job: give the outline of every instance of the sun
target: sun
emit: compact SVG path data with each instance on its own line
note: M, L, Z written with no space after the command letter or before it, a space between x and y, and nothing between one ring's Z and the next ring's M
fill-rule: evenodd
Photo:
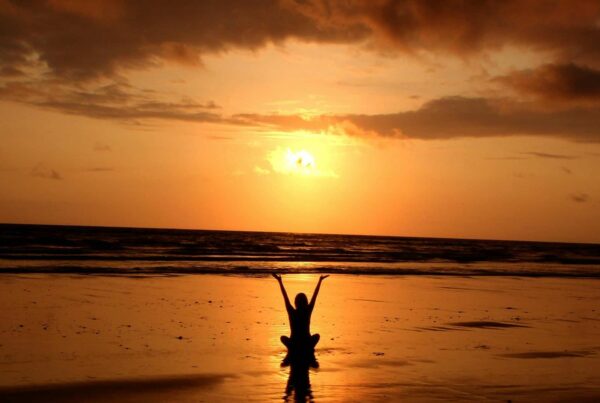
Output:
M286 156L286 161L291 170L296 169L308 173L316 168L315 160L312 154L305 150L294 152L288 149Z
M331 153L329 148L323 145L321 136L318 143L316 140L314 144L302 144L292 145L288 147L278 146L267 153L266 158L270 166L269 168L259 166L254 168L259 175L265 175L270 173L309 178L338 178L337 173L332 169L331 162ZM304 143L309 143L305 140Z
M270 153L268 159L271 164L273 171L279 173L306 176L319 176L320 172L317 166L316 160L312 153L304 149L294 150L289 148L285 149L279 148Z

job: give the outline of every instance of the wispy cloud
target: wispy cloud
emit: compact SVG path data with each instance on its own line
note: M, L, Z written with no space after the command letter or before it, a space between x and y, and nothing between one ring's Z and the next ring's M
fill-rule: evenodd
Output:
M207 137L212 140L218 140L216 141L223 140L230 140L233 138L229 136L215 135L211 135Z
M243 121L250 125L261 125L266 128L285 131L303 130L320 132L341 133L349 135L376 135L395 138L430 139L445 139L471 137L488 137L522 135L559 137L576 141L600 142L600 109L579 108L549 111L537 108L527 104L508 99L476 98L454 96L431 100L416 110L387 114L368 115L360 114L332 115L322 115L308 118L298 115L272 115L244 114L234 115L235 119ZM540 157L545 153L538 153Z
M525 179L533 176L532 174L523 172L514 172L512 176L518 179Z
M115 168L109 167L93 167L85 169L85 172L98 173L111 172L115 171Z
M584 193L576 193L569 195L570 200L577 203L585 203L589 201L590 200L590 196L588 194Z
M54 169L46 167L45 165L40 163L33 168L30 173L33 177L42 178L42 179L61 180L64 178L59 172Z
M43 80L20 82L10 82L0 87L0 98L21 102L69 114L85 116L98 119L102 119L126 121L138 121L152 119L187 121L198 122L220 122L226 120L220 115L213 111L221 108L212 101L201 103L188 98L184 98L177 100L168 99L163 95L151 90L138 89L123 81L112 81L108 83L82 86ZM106 147L94 147L98 151L107 151Z
M540 152L530 151L528 152L523 152L522 154L530 155L535 157L547 159L573 160L579 157L572 155L559 154Z
M319 115L308 117L297 114L237 114L226 116L217 112L219 106L211 101L202 103L189 99L172 100L161 94L136 88L124 82L113 81L100 85L78 86L50 83L45 87L32 82L8 83L0 88L0 97L66 113L101 119L116 120L124 122L143 123L149 120L167 120L245 126L291 132L300 130L357 136L376 136L419 139L442 139L525 135L558 137L579 142L600 142L600 108L576 107L558 110L547 110L511 99L452 96L431 100L415 110L384 114L372 114ZM531 156L569 159L571 157L532 152ZM106 147L96 146L96 150L106 151ZM212 136L216 140L226 139Z
M96 142L94 145L93 150L99 152L108 152L112 151L112 149L110 145L99 142Z
M263 168L259 166L255 166L253 170L255 174L260 175L266 175L270 174L270 170Z
M573 172L570 168L563 166L562 165L561 169L564 173L568 175L572 175L573 173Z
M502 161L503 160L507 161L520 160L524 160L527 158L523 157L508 156L505 156L501 157L488 157L484 159L491 160L498 160Z

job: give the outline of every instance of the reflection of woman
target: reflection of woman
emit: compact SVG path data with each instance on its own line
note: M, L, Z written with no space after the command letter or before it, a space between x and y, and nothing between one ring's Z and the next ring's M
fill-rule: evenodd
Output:
M290 350L310 350L314 349L320 338L319 334L310 335L310 322L311 316L322 281L329 275L321 275L309 304L307 297L304 293L297 294L295 298L295 309L291 305L280 275L273 273L273 277L278 280L283 296L290 323L291 333L291 337L281 336L282 343Z
M289 376L285 391L284 402L290 401L290 397L294 394L293 401L296 402L314 402L310 381L309 370L309 366L301 363L299 364L296 363L291 365Z

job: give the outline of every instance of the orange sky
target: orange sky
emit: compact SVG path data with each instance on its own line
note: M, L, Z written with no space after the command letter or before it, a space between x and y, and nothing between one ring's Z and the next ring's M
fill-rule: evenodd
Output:
M192 3L52 0L28 4L17 1L0 1L0 222L286 231L600 242L600 4L596 1L419 2L415 1L209 1Z

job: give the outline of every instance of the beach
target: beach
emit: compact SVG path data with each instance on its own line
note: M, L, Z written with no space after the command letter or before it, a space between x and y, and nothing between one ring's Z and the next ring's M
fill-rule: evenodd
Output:
M280 366L286 352L278 337L290 334L284 304L276 282L268 276L180 275L116 275L5 274L0 279L0 400L93 401L278 401L295 398L293 386L298 386L300 398L310 394L315 401L386 401L479 400L502 401L594 401L600 398L600 281L592 279L501 277L385 276L336 275L325 280L312 319L312 332L322 335L316 351L319 367L295 377L287 388L291 368ZM316 275L298 274L283 276L291 298L299 291L311 295L317 279ZM294 383L308 375L310 388Z
M118 403L239 402L600 402L600 0L505 1L319 0L132 1L128 0L0 0L0 402Z

